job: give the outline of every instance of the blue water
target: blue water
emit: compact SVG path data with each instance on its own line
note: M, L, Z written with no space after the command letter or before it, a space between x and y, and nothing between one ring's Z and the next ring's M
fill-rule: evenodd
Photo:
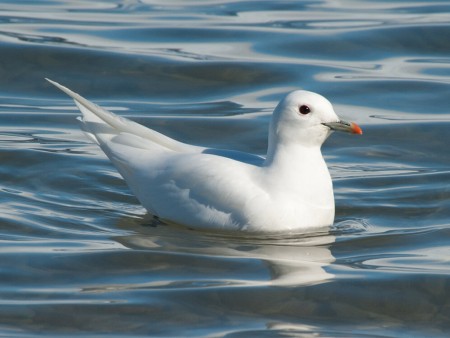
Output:
M450 3L446 1L157 1L0 1L0 337L150 336L155 337L447 337L450 332L450 158L448 148L450 141L449 89L450 85ZM331 99L339 116L359 123L365 132L361 137L333 134L322 149L334 180L337 214L334 226L292 237L232 237L161 224L148 216L104 155L84 137L77 125L78 112L71 101L44 81L44 77L55 79L106 108L186 142L265 154L270 113L283 94L299 88L315 91Z

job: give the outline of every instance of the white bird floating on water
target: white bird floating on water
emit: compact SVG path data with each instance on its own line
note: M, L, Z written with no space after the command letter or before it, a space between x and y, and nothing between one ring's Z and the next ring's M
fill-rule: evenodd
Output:
M256 232L274 232L297 231L308 228L332 225L334 220L335 208L332 181L327 167L320 150L321 146L333 130L362 134L362 130L358 125L340 120L328 100L316 93L298 90L290 93L275 108L269 130L269 143L266 158L240 152L206 148L179 142L160 133L112 113L87 100L62 85L46 79L73 99L82 113L82 128L101 148L116 167L140 202L152 214L167 222L179 224L195 228L214 230L240 230Z

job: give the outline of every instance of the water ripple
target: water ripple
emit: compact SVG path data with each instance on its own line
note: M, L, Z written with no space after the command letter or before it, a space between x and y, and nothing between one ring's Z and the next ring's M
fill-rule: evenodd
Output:
M446 337L448 330L448 247L450 210L449 169L448 59L449 5L446 1L261 1L54 1L3 2L0 12L0 88L0 221L0 335L12 337L57 336L137 336L232 337L265 336ZM364 136L332 135L323 148L335 185L336 223L330 228L287 234L253 235L209 233L166 224L148 215L98 148L87 141L76 124L77 109L44 81L44 77L54 78L110 110L188 143L265 154L270 112L283 94L297 87L317 91L329 97L340 117L362 124Z

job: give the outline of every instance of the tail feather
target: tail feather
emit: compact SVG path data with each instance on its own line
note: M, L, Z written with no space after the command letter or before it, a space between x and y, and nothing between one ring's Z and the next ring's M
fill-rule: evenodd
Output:
M87 124L83 119L82 117L77 117L77 119L79 122L80 128L84 133L90 140L98 145L100 145L100 143L99 141L95 135L95 133L89 129Z

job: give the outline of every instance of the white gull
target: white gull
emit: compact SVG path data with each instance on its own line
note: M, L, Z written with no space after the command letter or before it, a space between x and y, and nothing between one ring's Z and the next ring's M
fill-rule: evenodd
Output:
M71 97L83 115L81 119L82 128L101 148L118 170L143 206L152 214L164 221L202 229L231 231L240 230L256 232L274 232L297 231L309 228L331 225L334 221L335 209L332 181L320 149L323 143L333 130L362 134L359 126L339 119L330 102L319 94L300 90L289 93L275 108L269 128L268 148L266 158L241 152L206 148L179 142L160 133L112 113L87 100L64 86L47 79L51 83Z

